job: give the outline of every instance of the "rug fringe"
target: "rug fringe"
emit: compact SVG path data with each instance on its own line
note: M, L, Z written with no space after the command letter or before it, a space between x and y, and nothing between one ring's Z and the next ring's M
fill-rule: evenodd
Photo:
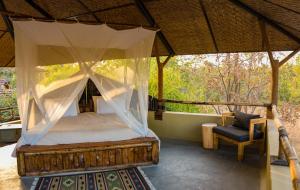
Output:
M137 167L139 171L144 178L145 180L149 186L151 190L156 190L156 189L150 180L141 168L142 167Z

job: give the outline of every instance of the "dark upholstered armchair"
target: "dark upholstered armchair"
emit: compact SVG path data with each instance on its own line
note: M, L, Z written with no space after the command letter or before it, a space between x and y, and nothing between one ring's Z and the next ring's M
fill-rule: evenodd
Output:
M238 160L240 161L244 159L244 147L251 144L260 143L260 151L262 155L265 151L265 141L266 119L262 118L258 115L247 114L240 112L231 112L229 113L222 113L222 126L215 127L213 130L214 140L214 149L218 149L219 139L221 139L234 144L238 145ZM229 118L235 119L234 120L233 124L225 125L226 121Z

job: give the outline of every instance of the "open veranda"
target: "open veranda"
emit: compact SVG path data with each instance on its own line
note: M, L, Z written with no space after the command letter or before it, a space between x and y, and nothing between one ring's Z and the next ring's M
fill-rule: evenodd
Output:
M300 51L300 4L297 0L281 1L214 0L208 1L191 0L187 1L157 0L92 1L70 0L66 1L44 0L0 0L0 67L15 67L15 89L9 91L9 83L1 80L1 97L15 96L16 105L0 108L0 119L6 117L3 112L11 112L10 121L18 117L20 120L0 124L0 189L191 189L300 189L300 170L299 161L283 120L292 121L295 115L291 109L283 109L281 99L282 92L287 97L298 97L296 93L287 95L287 88L297 90L298 80L289 85L281 77L290 77L297 69L287 70L284 66ZM191 110L205 105L217 114L187 113L176 109L186 106ZM246 68L245 63L263 62L255 84L249 74L255 69L252 64ZM184 61L192 57L196 58L190 61L190 72L176 78L174 73L181 69ZM168 96L170 79L178 85L175 94ZM197 91L189 75L193 75L203 86ZM248 83L248 97L237 96L246 91ZM154 71L157 79L148 81ZM194 98L178 95L192 93ZM198 66L201 58L205 67ZM179 59L173 56L190 55ZM204 54L214 54L203 59ZM181 86L183 80L189 85ZM289 122L293 127L298 122ZM174 66L174 59L180 62ZM254 85L263 82L267 85Z

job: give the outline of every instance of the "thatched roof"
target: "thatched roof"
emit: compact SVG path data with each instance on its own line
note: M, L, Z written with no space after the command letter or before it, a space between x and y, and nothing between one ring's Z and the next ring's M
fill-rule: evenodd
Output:
M265 23L266 32L270 42L270 48L275 51L294 50L300 46L300 0L294 0L186 0L78 0L0 0L0 9L2 16L0 19L0 66L14 66L14 53L13 30L10 25L11 23L8 16L35 17L41 17L49 19L70 19L75 18L80 21L84 21L102 23L116 23L111 26L119 29L142 25L145 26L157 27L161 29L157 36L159 54L164 55L173 54L177 55L194 54L220 53L225 52L244 52L265 51L260 24Z

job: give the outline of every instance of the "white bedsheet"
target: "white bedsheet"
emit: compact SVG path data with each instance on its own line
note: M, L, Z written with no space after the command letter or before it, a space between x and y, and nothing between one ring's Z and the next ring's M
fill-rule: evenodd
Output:
M37 145L44 145L67 144L77 143L92 142L115 141L122 140L126 140L141 137L141 135L137 133L128 127L121 121L117 115L113 114L97 114L93 112L88 112L84 113L81 113L76 116L71 117L67 117L61 118L57 124L52 128L49 131L43 138L38 141ZM150 129L149 132L148 137L157 137Z

